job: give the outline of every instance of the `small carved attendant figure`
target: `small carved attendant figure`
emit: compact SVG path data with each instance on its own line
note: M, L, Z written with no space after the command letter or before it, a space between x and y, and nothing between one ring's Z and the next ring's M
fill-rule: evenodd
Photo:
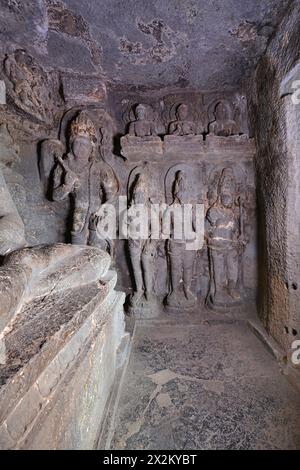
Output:
M143 104L138 104L135 110L136 121L131 122L129 126L129 135L140 137L156 136L157 134L154 121L152 120L150 115L149 117L150 111L150 107Z
M186 135L193 135L197 134L197 128L195 123L187 120L189 110L187 105L185 104L180 104L177 108L176 112L176 116L177 120L170 123L169 128L169 134L177 135L181 136Z
M238 287L239 277L239 263L240 253L244 245L241 227L241 207L238 212L235 205L236 199L236 184L234 175L231 168L225 168L222 172L218 187L218 195L217 200L209 209L206 217L208 228L208 243L210 266L210 292L208 298L208 303L215 307L226 307L239 302L241 297Z
M69 142L69 152L65 158L57 157L57 163L54 171L53 200L62 200L69 196L71 199L71 207L73 208L72 221L71 240L72 244L88 244L94 246L96 245L103 249L107 249L106 242L98 238L96 233L97 223L97 215L102 203L111 201L115 196L118 190L118 182L113 171L108 165L103 162L97 161L95 157L96 143L96 130L94 124L86 113L82 110L71 124L71 128Z
M209 133L217 136L221 136L225 137L238 134L236 122L232 119L232 111L231 107L229 103L224 101L217 102L214 113L215 120L209 124Z
M4 62L4 76L7 86L8 92L18 107L25 111L44 123L48 123L52 122L53 114L60 102L59 98L56 95L55 88L57 84L53 75L44 71L24 50L18 49L12 54L7 56Z
M162 232L166 235L169 230L170 238L167 242L167 251L169 259L170 279L170 292L166 300L166 304L170 307L175 308L185 308L194 307L197 300L191 289L195 256L195 251L186 249L186 245L189 240L186 239L183 232L181 238L177 234L175 228L177 224L174 219L176 216L176 210L180 209L181 222L183 219L183 204L191 204L185 173L181 170L177 172L173 187L173 201L166 211L163 217L163 227ZM195 224L191 221L193 230L195 229ZM183 228L182 222L180 227Z
M128 245L133 272L135 285L135 290L130 303L132 308L141 308L147 306L154 301L153 281L154 277L154 268L153 263L156 250L156 245L155 241L151 240L151 227L149 227L148 234L148 238L138 237L134 239L129 236ZM130 218L130 207L137 205L141 205L144 207L144 211L147 211L150 201L148 184L144 175L139 174L134 186L130 203L129 212L129 220Z

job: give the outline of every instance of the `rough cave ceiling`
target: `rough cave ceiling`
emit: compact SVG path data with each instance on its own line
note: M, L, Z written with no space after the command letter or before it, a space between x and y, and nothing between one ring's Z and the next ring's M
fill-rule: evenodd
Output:
M196 88L210 90L237 86L253 69L289 2L285 0L140 0L66 0L62 1L46 0L1 0L0 33L2 52L14 47L24 47L39 59L42 65L65 71L103 76L109 81L120 87L158 88L167 86Z

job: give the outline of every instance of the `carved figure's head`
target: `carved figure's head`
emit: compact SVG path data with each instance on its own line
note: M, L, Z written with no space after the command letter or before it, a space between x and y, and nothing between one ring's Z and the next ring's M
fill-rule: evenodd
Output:
M138 104L136 108L135 109L135 115L137 120L145 120L147 116L147 106L143 104Z
M138 173L137 179L133 189L132 198L134 203L137 204L143 204L147 202L149 198L148 191L148 183L146 177L142 173Z
M231 208L233 204L236 191L236 182L233 170L230 166L222 170L221 176L219 182L218 191L220 198L221 203L224 207Z
M231 120L232 118L232 112L231 107L229 103L225 101L222 101L218 102L215 108L215 117L217 121L222 121Z
M186 176L184 171L183 170L179 170L176 175L174 184L173 195L174 200L180 203L180 204L187 203L189 198L188 191L188 189L186 185Z
M184 104L180 104L177 108L176 115L178 120L183 121L187 119L188 115L189 109L187 105L183 103Z
M70 145L75 158L82 160L88 160L92 154L95 145L96 139L96 130L94 125L92 121L89 117L86 112L82 111L76 117L71 124L70 137Z

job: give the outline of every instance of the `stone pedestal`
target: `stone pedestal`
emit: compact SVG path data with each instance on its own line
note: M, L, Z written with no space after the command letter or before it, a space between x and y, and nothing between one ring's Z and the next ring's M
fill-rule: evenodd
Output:
M169 160L179 160L183 159L186 161L193 159L198 158L200 152L204 152L205 148L204 140L202 135L190 135L182 136L166 135L164 138L164 144L165 158Z
M133 162L140 162L144 160L150 159L150 161L160 161L163 156L163 145L162 141L159 137L155 136L143 137L144 138L127 135L123 137L122 136L121 141L122 155L127 159Z
M125 332L123 306L125 294L115 291L116 275L115 271L109 271L97 282L93 282L76 288L50 294L27 303L17 317L10 332L6 336L6 363L0 366L0 449L91 449L95 447L117 369L121 366L120 359L124 358L124 348L128 342L128 336Z

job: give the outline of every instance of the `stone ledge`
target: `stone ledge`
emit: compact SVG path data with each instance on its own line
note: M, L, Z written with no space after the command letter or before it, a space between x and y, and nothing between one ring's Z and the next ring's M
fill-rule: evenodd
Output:
M202 135L175 136L171 135L166 135L162 141L159 137L151 137L143 138L126 135L121 138L122 155L130 162L135 163L144 161L159 162L185 161L193 159L197 162L210 160L216 163L220 161L236 159L240 160L253 159L256 151L255 146L254 139L250 138L246 135L240 135L223 137L208 135L204 141Z
M277 343L267 332L263 326L259 321L255 319L254 321L253 319L248 321L248 325L251 330L260 340L265 346L275 359L283 364L285 356L284 353L281 349Z
M122 137L121 138L121 152L124 157L130 161L138 162L148 157L152 161L159 161L163 156L163 143L160 137L146 137L144 138L127 135Z

